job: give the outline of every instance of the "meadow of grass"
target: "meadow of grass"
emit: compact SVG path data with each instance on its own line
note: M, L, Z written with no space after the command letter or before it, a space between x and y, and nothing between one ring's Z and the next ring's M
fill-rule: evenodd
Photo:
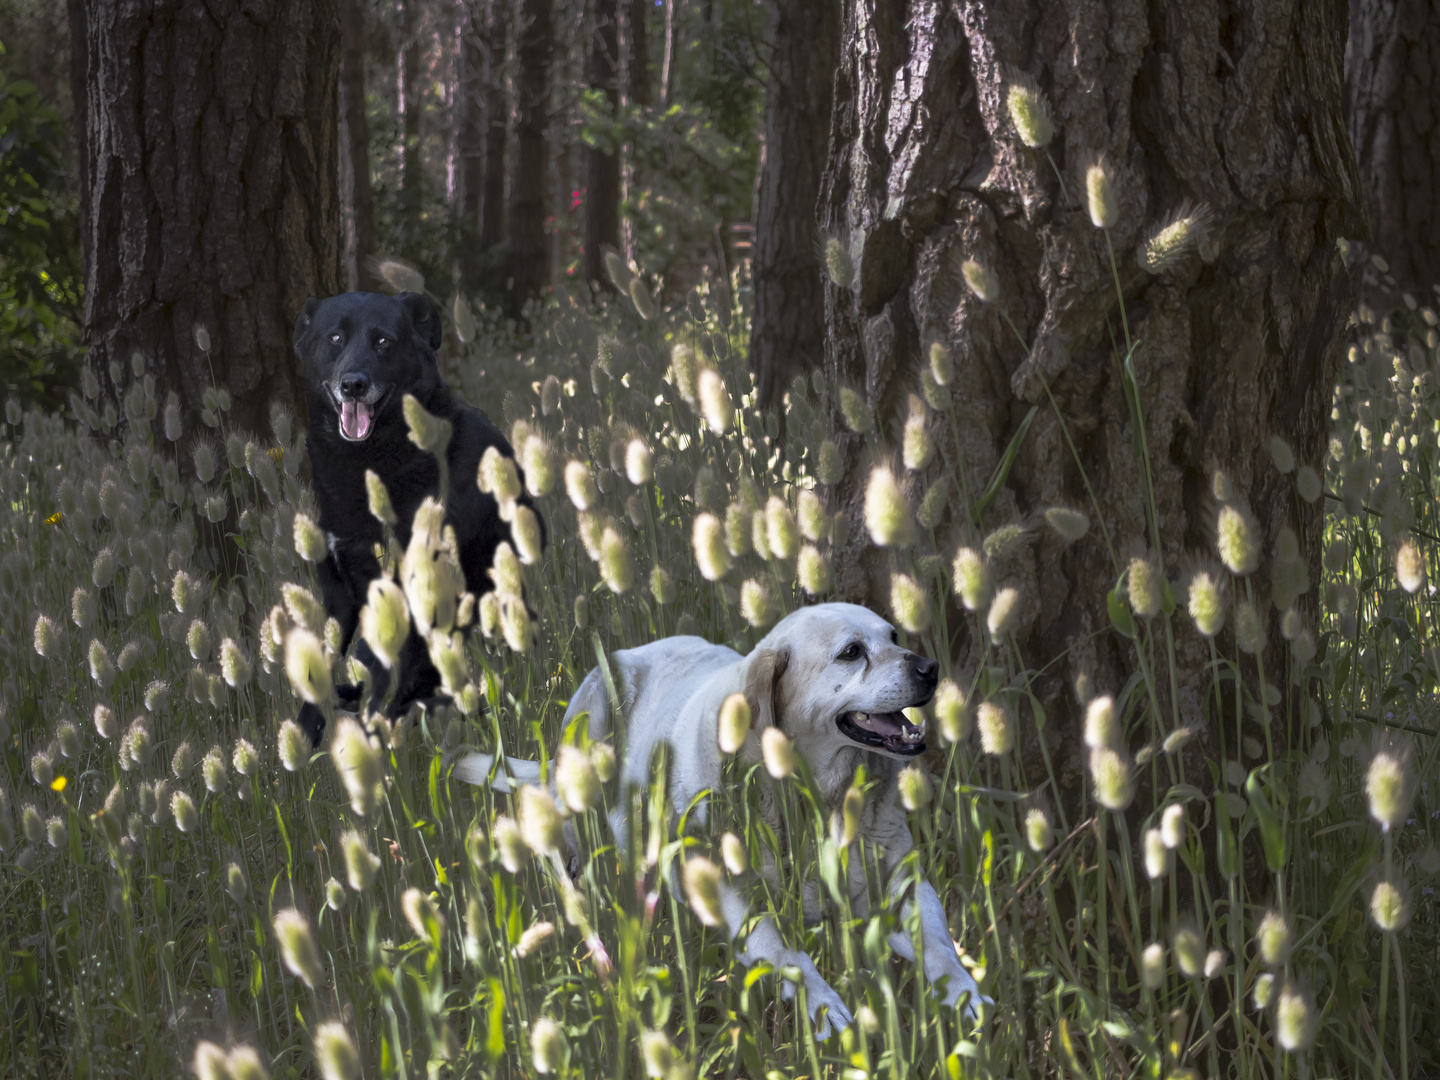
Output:
M960 552L935 543L945 499L966 509L985 494L940 473L929 443L947 424L949 357L935 350L893 467L923 472L925 500L912 508L885 472L871 477L869 530L893 552L892 617L948 676L926 720L943 753L906 793L917 851L909 863L938 887L966 964L995 1003L977 1026L939 1004L913 966L888 960L887 933L901 927L863 844L796 773L773 784L760 764L731 759L716 828L701 832L667 816L661 773L646 791L615 791L612 755L560 720L577 680L608 651L684 631L747 649L786 611L829 592L829 544L844 525L823 502L837 457L806 385L787 395L786 441L756 409L745 361L744 281L706 283L668 310L617 266L629 295L601 309L552 304L528 344L448 304L465 345L447 361L468 399L501 414L550 531L543 553L522 519L488 596L462 598L395 548L388 564L425 620L454 704L364 731L336 716L316 753L284 722L343 673L308 561L319 555L297 421L277 408L269 433L233 431L219 390L191 429L156 394L142 356L109 376L127 392L110 402L91 379L72 405L81 422L9 407L0 452L0 688L0 905L5 965L0 1072L7 1076L404 1077L460 1075L752 1076L1420 1076L1440 1069L1436 652L1431 625L1440 524L1432 506L1440 455L1436 314L1411 298L1386 317L1358 310L1323 463L1272 447L1299 500L1328 499L1323 580L1309 581L1291 536L1281 535L1272 581L1257 581L1254 525L1217 476L1217 536L1204 573L1150 563L1118 564L1110 631L1128 639L1138 673L1125 687L1080 687L1093 785L1069 816L1043 776L1025 776L1013 748L1043 721L1029 685L1049 661L1008 647L1003 553L1041 528L1100 544L1092 506L1001 524ZM746 968L669 883L680 860L701 857L762 900L857 1013L854 1027L825 1042L780 991L790 973ZM1198 736L1168 706L1174 636L1199 633L1212 640L1204 774L1186 776L1179 749ZM463 745L557 764L561 807L533 789L522 797L452 782L447 766ZM955 611L992 647L977 671L952 666ZM1256 651L1277 619L1290 643L1285 671L1265 672ZM624 798L633 817L633 851L615 849L603 813ZM382 643L398 617L396 591L378 593L367 631ZM851 863L870 868L866 914L838 887ZM804 880L823 883L824 918L806 925ZM1307 626L1298 599L1314 590L1324 614ZM500 467L485 479L504 499L517 480ZM1287 745L1275 747L1264 715L1284 716ZM420 530L415 541L445 555L444 534ZM853 427L870 426L858 398L845 403ZM1145 807L1134 807L1138 771L1149 770ZM575 850L558 841L560 813L570 820ZM475 621L466 645L450 632Z

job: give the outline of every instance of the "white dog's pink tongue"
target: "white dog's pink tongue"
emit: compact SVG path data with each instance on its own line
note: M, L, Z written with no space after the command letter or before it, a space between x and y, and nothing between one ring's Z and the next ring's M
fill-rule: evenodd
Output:
M898 736L904 734L905 728L902 714L893 714L855 713L855 720L857 726L883 736Z
M346 401L341 404L340 422L342 433L348 438L354 440L364 439L369 433L373 416L373 407L365 403Z

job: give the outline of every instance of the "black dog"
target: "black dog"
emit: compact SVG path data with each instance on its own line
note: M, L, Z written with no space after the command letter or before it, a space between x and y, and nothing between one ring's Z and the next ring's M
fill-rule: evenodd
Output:
M467 588L478 596L491 588L488 574L497 546L511 535L494 498L479 491L475 480L481 455L491 446L513 458L512 446L483 413L463 402L441 378L434 352L441 342L441 319L425 296L408 292L394 296L355 292L307 302L294 330L293 344L306 381L309 426L306 440L328 556L316 566L326 612L339 622L345 649L354 634L370 582L382 572L372 549L383 542L382 524L370 513L364 477L367 468L378 474L387 488L398 521L393 529L402 548L409 544L413 515L426 495L438 495L439 471L435 457L411 443L402 410L403 396L413 394L430 414L449 420L453 428L447 454L450 482L444 522L454 527ZM423 640L412 630L399 656L397 689L386 711L393 719L414 703L432 698L441 680ZM374 676L372 684L381 693L389 684L389 673L362 639L355 654ZM306 703L296 721L317 745L325 722L320 708ZM336 689L342 701L355 701L361 692L356 686Z

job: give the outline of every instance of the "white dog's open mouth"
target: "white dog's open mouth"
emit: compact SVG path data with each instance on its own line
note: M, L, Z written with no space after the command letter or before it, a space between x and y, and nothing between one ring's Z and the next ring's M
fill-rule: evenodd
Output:
M908 721L902 712L882 713L872 713L854 711L841 714L837 720L837 726L842 733L855 742L901 756L913 756L925 751L924 730Z

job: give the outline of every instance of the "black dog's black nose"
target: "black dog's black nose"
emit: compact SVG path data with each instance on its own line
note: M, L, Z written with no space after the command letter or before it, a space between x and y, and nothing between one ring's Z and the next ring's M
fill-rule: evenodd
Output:
M919 679L933 683L938 682L938 676L939 664L934 660L916 655L912 662L915 675Z
M339 386L342 397L351 400L360 400L368 394L372 382L364 373L352 373L343 374L339 380Z

